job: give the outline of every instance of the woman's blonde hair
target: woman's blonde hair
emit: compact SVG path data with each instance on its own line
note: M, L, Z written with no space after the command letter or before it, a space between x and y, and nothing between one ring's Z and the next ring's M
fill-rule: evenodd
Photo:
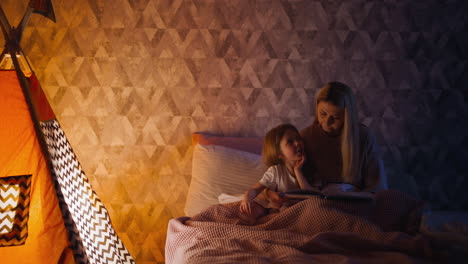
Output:
M338 107L344 108L345 113L344 118L344 122L341 135L342 174L344 181L355 184L359 184L361 176L359 170L359 163L360 159L359 154L359 148L360 144L359 139L359 129L358 116L355 96L354 95L350 87L345 84L338 82L330 82L320 89L316 97L316 115L315 120L318 121L318 104L323 101L330 103Z
M280 158L281 154L280 143L285 133L289 130L293 130L299 134L299 132L296 127L290 124L282 124L275 127L268 131L264 139L262 154L263 161L265 165L269 167L274 165L283 164L283 160Z

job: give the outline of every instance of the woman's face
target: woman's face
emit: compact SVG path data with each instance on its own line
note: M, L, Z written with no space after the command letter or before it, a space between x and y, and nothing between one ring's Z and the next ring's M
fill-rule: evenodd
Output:
M341 130L344 124L345 109L337 106L331 103L324 101L318 102L317 111L318 121L322 129L328 134L337 135L341 133Z

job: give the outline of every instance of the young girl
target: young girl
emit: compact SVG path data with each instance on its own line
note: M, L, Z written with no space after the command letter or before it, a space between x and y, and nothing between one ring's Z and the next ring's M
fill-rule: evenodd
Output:
M286 199L282 197L282 193L289 190L298 189L311 189L302 172L302 166L305 160L304 149L304 145L298 130L293 125L287 124L282 124L270 130L265 136L262 153L264 163L269 167L260 180L252 188L245 192L240 205L240 210L242 218L250 224L254 224L257 218L266 214L268 207L275 208L279 208ZM266 188L271 192L266 192L270 203L255 198Z

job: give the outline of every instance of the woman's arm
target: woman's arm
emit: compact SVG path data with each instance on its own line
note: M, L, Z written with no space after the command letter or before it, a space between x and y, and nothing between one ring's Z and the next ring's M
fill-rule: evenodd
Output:
M251 214L252 212L252 208L251 204L257 195L261 192L266 188L265 186L258 182L255 185L247 191L245 193L240 205L240 210L242 213L246 213Z
M387 184L387 179L384 168L383 161L379 158L375 157L367 162L365 170L364 189L361 191L368 191L372 192L377 191L388 189Z
M364 187L362 191L376 191L383 190L387 189L387 179L385 171L383 162L379 148L375 138L369 133L365 157L363 172L363 179Z

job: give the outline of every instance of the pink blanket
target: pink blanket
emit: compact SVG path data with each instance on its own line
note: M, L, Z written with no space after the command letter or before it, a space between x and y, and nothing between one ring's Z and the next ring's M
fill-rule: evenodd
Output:
M416 232L419 225L422 203L396 191L384 191L376 194L375 201L353 201L331 200L315 197L304 200L278 213L268 215L260 219L256 225L250 226L242 225L238 214L238 203L212 206L192 218L182 217L170 220L168 227L166 246L166 263L325 263L429 263L432 256L429 241L422 236L409 234Z

